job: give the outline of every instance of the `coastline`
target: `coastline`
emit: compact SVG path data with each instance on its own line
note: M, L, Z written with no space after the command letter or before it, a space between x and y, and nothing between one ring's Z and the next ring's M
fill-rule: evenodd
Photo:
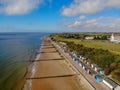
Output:
M52 44L49 40L48 42L48 38L44 38L44 42L40 45L42 45L39 50L40 53L38 53L34 61L33 62L31 70L31 74L27 74L25 78L26 78L26 82L25 82L23 90L67 90L65 89L72 90L89 90L88 86L87 89L84 84L80 82L84 81L82 78L80 81L79 77L81 76L77 75L78 73L69 62L68 63L65 59Z
M26 71L26 73L24 77L24 78L29 77L33 77L38 67L37 62L33 62L33 60L28 67ZM26 80L25 78L24 83L21 89L22 90L31 90L32 86L32 80ZM41 54L39 53L37 53L35 57L35 60L39 60L41 56ZM41 44L39 50L38 48L38 52L40 52L42 51L42 46L41 45L44 44L43 40Z
M42 39L43 37L48 35L49 34L39 33L27 33L23 34L25 33L18 34L20 33L8 33L3 34L3 40L0 40L1 44L1 50L0 55L1 53L0 59L1 57L0 69L1 67L0 76L1 74L0 83L0 90L11 90L9 89L16 90L21 90L24 85L25 81L26 81L25 77L25 73L26 74L28 70L28 65L29 67L32 62L33 59L34 61L36 57L37 49L38 51L42 42Z

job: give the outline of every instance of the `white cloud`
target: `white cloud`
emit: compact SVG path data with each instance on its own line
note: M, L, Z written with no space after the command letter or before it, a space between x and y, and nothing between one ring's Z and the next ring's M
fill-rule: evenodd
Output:
M86 18L86 16L80 16L79 19L81 20L85 20Z
M120 0L108 0L108 6L113 7L120 8Z
M68 24L67 27L70 28L75 28L79 27L83 25L82 22L76 21L72 24Z
M112 7L116 8L120 8L120 0L74 0L73 4L72 2L70 6L66 7L63 8L62 15L67 16L73 16L81 14L94 14L103 10L107 8L112 8Z
M2 13L8 15L21 15L26 14L31 12L35 9L38 8L39 4L40 4L44 1L42 0L0 0L0 6L1 4L0 9L0 13Z
M98 19L90 19L92 20L88 20L86 23L90 24L97 23Z
M87 20L83 22L79 21L76 21L73 23L66 25L68 29L69 28L81 30L98 31L98 30L101 31L114 31L112 32L117 31L119 31L120 33L120 18L116 18L110 17L112 18L108 17L110 18L106 17L100 17L98 18Z

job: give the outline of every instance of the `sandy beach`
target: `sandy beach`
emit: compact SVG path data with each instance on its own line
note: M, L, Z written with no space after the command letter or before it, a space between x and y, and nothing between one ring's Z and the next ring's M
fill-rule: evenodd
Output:
M82 78L80 81L80 74L79 76L77 70L74 69L72 65L65 60L65 59L48 40L49 39L45 38L40 52L42 53L38 53L38 58L37 56L33 65L32 71L32 75L28 75L26 78L26 83L24 89L25 90L89 90L89 88L85 88L87 87L81 83L82 81L81 82Z

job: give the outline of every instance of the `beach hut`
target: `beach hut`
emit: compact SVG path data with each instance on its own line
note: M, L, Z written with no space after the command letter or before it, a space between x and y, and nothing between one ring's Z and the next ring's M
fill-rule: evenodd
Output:
M78 55L80 56L77 58L82 59L82 55Z
M81 66L82 68L83 64L79 59L79 66Z
M102 82L103 81L103 77L99 75L95 75L94 77L97 82Z
M81 60L83 63L87 64L87 59L81 59Z
M77 58L77 54L75 53L72 55Z
M89 68L86 64L82 63L83 65L83 69L85 69L87 71Z
M90 73L90 69L91 71L90 67L86 67L87 70L86 70L89 75Z
M75 61L78 65L79 61L78 58L77 60L76 58Z
M89 69L89 74L94 77L94 76L98 73L93 70L93 69Z
M86 58L82 56L82 58L80 59L85 60Z
M96 75L97 73L92 69L91 68L91 67L85 64L84 63L85 69L87 72L88 73L92 76Z
M86 65L87 60L83 59L83 61Z
M89 68L85 66L85 70L88 71Z
M83 64L82 68L85 69L85 65Z
M81 59L79 60L83 62L85 60Z
M93 68L96 72L100 69L99 68L96 64L92 63L94 64L91 64L91 68Z
M90 68L87 68L87 73L90 74Z
M91 66L91 61L88 59L86 64L89 66Z
M80 64L78 65L82 67L82 63L78 63Z
M76 58L72 57L72 60L75 61L75 59Z
M94 68L95 71L99 72L101 69L100 67L96 65Z
M99 74L102 75L106 74L105 73L105 71L100 68L99 70Z
M91 66L91 68L95 68L96 64L92 63Z

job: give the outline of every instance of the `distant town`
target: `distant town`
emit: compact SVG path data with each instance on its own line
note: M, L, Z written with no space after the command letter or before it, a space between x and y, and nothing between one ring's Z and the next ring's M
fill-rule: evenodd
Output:
M120 43L120 33L80 33L82 34L76 33L65 33L61 34L62 37L69 38L73 38L83 40L81 39L92 40L108 40L112 42L119 43Z

